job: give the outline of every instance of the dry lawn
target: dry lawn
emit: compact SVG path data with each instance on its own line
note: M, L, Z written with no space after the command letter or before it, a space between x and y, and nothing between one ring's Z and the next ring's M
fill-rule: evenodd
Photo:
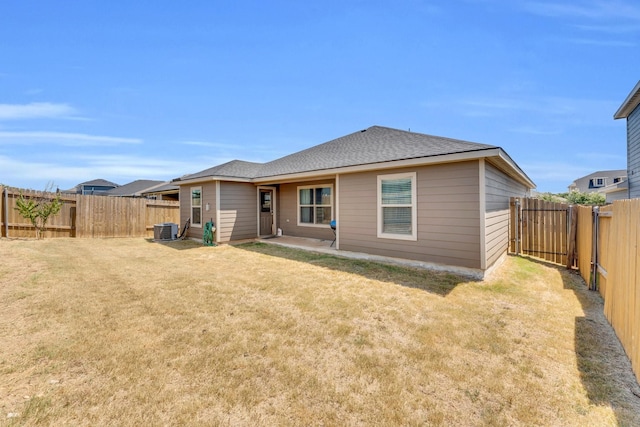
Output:
M489 281L476 282L450 275L343 259L261 244L204 248L197 242L154 243L143 239L86 240L82 239L0 240L0 425L138 426L143 425L292 425L362 426L375 425L552 425L573 426L640 425L640 391L619 343L602 315L600 295L587 291L577 275L525 259L509 258Z

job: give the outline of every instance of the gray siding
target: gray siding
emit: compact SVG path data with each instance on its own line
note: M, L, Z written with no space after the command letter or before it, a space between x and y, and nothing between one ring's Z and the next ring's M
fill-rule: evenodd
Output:
M257 228L258 220L257 205L257 190L255 185L247 183L224 182L220 182L220 222L217 226L218 242L226 242L238 240L256 238L258 232ZM206 212L204 217L208 220L210 215Z
M611 192L605 194L605 202L608 203L612 203L617 200L621 200L629 198L628 197L628 188L621 191Z
M502 254L506 252L508 248L509 230L509 221L510 217L509 202L511 197L521 197L525 196L527 192L527 188L502 172L490 163L485 162L485 200L486 204L485 213L485 248L486 266L489 267L499 259Z
M479 175L478 160L458 163L339 175L339 249L344 250L472 268L480 268L480 226ZM396 240L377 237L377 175L416 171L417 175L417 222L418 232L417 241Z
M629 198L640 198L640 105L627 117L627 160L629 191Z
M215 182L209 182L204 184L184 185L180 186L180 227L183 226L187 219L191 218L191 189L194 187L202 187L202 226L196 226L192 224L187 234L188 237L193 238L202 239L204 223L213 217L215 222L215 211L216 189ZM210 211L205 211L205 207L208 202L210 205Z
M311 181L283 184L279 185L277 212L277 227L281 228L284 235L329 240L333 240L334 236L333 232L329 226L297 226L298 213L297 198L298 187L312 185L323 185L328 184L332 185L334 190L332 194L334 213L334 218L336 214L336 208L335 197L336 191L334 179L324 179L317 181Z

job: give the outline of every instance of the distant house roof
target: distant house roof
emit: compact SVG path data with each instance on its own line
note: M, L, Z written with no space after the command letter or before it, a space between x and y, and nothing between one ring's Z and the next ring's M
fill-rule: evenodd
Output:
M627 170L605 170L595 172L577 179L568 186L569 191L578 190L583 192L596 191L600 189L613 184L618 184L612 181L616 178L621 178L621 181L626 180L627 174ZM601 186L595 186L591 185L591 180L595 178L604 178L605 180Z
M189 181L207 177L238 178L249 180L263 180L273 177L279 177L310 172L319 173L351 167L442 156L468 153L470 158L482 157L490 151L494 153L501 153L504 162L508 163L521 180L525 181L531 187L535 186L522 170L497 146L476 143L377 126L368 128L263 164L236 160L192 174L178 178L173 182Z
M614 115L614 119L627 118L635 109L640 103L640 80L636 85L619 108Z
M107 191L103 194L110 196L127 196L131 197L140 196L142 192L152 187L154 187L164 183L164 181L156 180L137 180L117 187Z
M98 187L103 188L114 188L119 187L119 184L114 183L103 179L95 179L89 181L83 182L68 190L62 191L65 193L82 193L84 188L94 188Z
M172 184L168 181L165 181L160 184L150 187L141 192L142 195L156 194L167 193L179 193L179 186Z

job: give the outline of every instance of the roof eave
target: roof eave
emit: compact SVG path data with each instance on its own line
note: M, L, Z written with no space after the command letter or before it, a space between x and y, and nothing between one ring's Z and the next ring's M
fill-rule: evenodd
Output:
M640 80L636 85L619 108L614 115L614 119L627 118L635 109L640 103Z
M250 178L230 177L226 176L212 175L213 176L208 176L192 178L181 179L179 178L171 181L171 184L178 185L178 186L190 184L205 183L210 182L221 181L244 182L250 183L254 180Z
M329 175L355 173L373 170L381 170L415 166L457 162L494 157L498 157L508 164L509 168L513 171L513 176L517 178L520 182L532 189L537 187L535 184L500 147L495 147L478 150L441 155L367 164L328 169L308 171L295 173L256 178L251 182L264 184L282 181L293 181Z

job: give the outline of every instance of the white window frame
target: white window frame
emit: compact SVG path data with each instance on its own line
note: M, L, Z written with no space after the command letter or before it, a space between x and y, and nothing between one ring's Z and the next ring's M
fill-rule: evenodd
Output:
M190 213L189 213L191 220L190 225L191 227L202 228L202 221L204 213L203 210L203 195L202 186L196 186L194 187L190 187ZM193 190L200 190L200 206L193 206ZM200 223L195 223L193 216L193 207L200 207Z
M313 206L314 208L319 207L331 207L331 220L335 219L334 214L334 185L330 183L324 183L322 184L317 184L301 186L298 186L296 190L297 204L297 225L304 227L311 227L330 228L330 224L315 224L316 216L314 211L314 224L301 222L300 213L301 208L300 199L300 190L307 189L330 188L331 192L331 205L315 205L315 190L314 192L313 205L303 205L306 206Z
M592 182L593 186L592 188L600 188L606 186L606 177L594 177L596 178L592 178ZM598 180L602 180L602 184L598 184Z
M417 184L417 176L416 172L411 172L407 173L402 173L383 175L377 175L377 238L404 240L417 241ZM401 234L387 233L383 232L383 207L411 207L411 222L412 220L411 234ZM388 180L406 179L404 178L411 178L411 204L382 204L382 182Z

